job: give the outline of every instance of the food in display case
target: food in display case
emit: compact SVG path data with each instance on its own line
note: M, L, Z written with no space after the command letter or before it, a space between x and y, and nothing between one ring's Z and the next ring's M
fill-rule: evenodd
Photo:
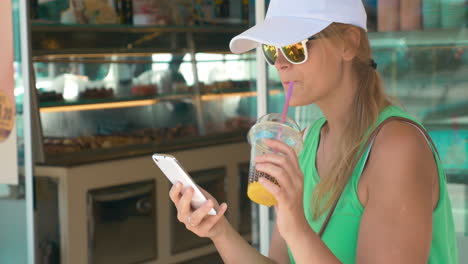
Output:
M178 93L186 93L190 92L190 93L194 91L192 86L188 86L186 83L180 82L173 82L172 85L172 91Z
M231 81L223 81L215 82L211 84L201 84L201 92L204 93L213 93L230 92L242 90L248 90L251 84L251 82L247 80L239 81L235 81L229 80Z
M64 100L63 95L62 93L58 93L54 91L45 91L39 90L38 94L38 98L40 102L60 102Z
M149 84L147 85L136 85L132 86L131 91L132 95L135 96L147 96L156 95L157 93L157 85L153 84Z
M154 0L133 0L133 25L157 25L164 26L168 25L172 23L172 11L166 1Z
M117 133L109 135L104 135L82 136L71 138L64 138L44 137L44 146L46 154L52 154L78 152L87 150L104 149L133 145L137 145L155 143L161 143L178 138L194 136L198 134L197 128L193 125L186 125L184 126L180 124L170 128L165 128L143 129L125 133Z
M106 1L98 0L100 1L92 0L84 0L84 14L87 19L87 23L92 24L115 24L118 20L117 15L114 8Z
M114 96L114 91L112 90L114 89L101 87L102 88L88 88L84 91L80 93L79 97L81 98L79 99L104 99L113 98Z
M243 117L234 117L225 121L225 131L248 130L255 124L256 120L251 118Z
M104 54L79 55L42 57L35 64L36 82L37 90L53 91L47 99L59 100L63 93L63 102L58 101L48 104L39 104L41 137L45 157L43 163L56 164L71 164L118 158L150 152L157 148L161 150L171 150L244 141L247 131L255 121L254 101L255 91L254 80L251 75L252 55L197 54L195 63L185 54L161 54L143 53L123 56ZM198 65L198 78L194 78L193 62ZM234 66L240 69L234 76L228 69Z
M255 120L251 118L245 117L233 117L228 119L223 123L212 122L208 122L206 125L207 129L207 133L208 135L219 134L220 132L224 133L237 132L241 133L246 134L248 130L255 122Z

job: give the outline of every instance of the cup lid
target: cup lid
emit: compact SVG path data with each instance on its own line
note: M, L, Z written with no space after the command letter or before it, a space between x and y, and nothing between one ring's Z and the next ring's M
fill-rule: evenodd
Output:
M256 120L256 124L258 124L264 122L276 122L281 123L282 114L280 113L271 113L264 115ZM293 119L288 116L287 116L284 123L283 124L290 127L295 130L299 131L300 132L301 130L298 124Z

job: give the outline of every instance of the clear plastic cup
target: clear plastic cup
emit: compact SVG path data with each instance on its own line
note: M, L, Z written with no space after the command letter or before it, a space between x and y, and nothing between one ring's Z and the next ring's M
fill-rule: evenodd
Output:
M281 118L281 114L277 113L273 113L260 117L254 126L249 130L248 137L248 141L251 146L251 152L248 187L247 194L252 201L267 206L272 206L277 204L275 197L266 189L258 181L261 176L278 185L277 179L265 173L255 170L255 157L268 153L274 153L274 150L271 149L264 144L264 139L274 139L282 141L294 149L297 155L302 151L303 145L303 141L301 131L296 122L287 116L284 124L280 122Z

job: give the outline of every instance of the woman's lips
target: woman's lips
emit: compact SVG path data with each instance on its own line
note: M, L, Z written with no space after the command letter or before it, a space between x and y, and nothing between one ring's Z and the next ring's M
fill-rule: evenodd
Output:
M289 81L285 82L283 82L283 85L288 86L291 81ZM295 83L293 84L297 84L298 82L299 81L292 81L293 82Z

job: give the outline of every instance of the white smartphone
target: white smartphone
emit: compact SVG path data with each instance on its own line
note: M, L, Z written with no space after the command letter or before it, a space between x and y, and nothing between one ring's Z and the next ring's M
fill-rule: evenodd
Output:
M196 209L202 206L207 200L207 199L196 185L193 180L183 168L174 156L166 154L159 154L157 153L152 156L153 160L156 164L170 181L173 184L180 182L183 184L182 194L188 187L192 187L194 189L194 193L193 197L191 201L191 206ZM212 209L207 213L210 215L216 215L216 210Z

